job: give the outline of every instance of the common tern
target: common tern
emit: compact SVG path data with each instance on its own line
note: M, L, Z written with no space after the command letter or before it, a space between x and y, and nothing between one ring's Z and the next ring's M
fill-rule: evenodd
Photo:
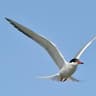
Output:
M39 34L38 34L31 30L20 24L15 21L5 17L6 20L21 32L26 35L30 38L35 41L43 47L48 53L51 57L58 67L59 68L59 72L55 74L54 75L41 77L41 78L54 80L64 82L62 81L70 80L78 82L79 80L76 79L72 76L75 71L76 71L77 67L79 64L83 64L84 63L79 60L79 59L84 52L93 42L94 41L96 40L96 36L94 36L90 41L89 39L88 43L86 43L74 57L73 59L68 62L63 56L59 50L53 42L49 40L45 37Z

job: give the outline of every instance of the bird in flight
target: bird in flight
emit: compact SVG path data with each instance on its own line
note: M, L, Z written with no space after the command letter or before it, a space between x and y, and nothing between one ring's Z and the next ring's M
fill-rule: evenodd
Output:
M95 36L84 45L73 58L73 59L68 62L64 57L56 46L53 42L49 40L45 37L39 34L38 34L24 26L11 19L7 18L4 18L17 29L24 34L36 42L44 48L48 53L51 57L58 67L59 68L59 72L53 75L49 76L39 77L41 78L54 80L63 82L67 80L70 80L78 82L80 80L78 80L72 76L75 71L76 71L77 67L79 64L83 64L84 63L80 61L80 58L81 56L88 47L96 40L96 36Z

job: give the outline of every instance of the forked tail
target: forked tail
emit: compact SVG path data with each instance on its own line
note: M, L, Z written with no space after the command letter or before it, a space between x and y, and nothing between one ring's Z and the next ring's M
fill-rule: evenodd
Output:
M47 76L43 76L37 77L41 79L46 79L58 81L65 82L63 81L70 80L75 82L79 82L80 81L73 77L66 78L68 79L60 78L62 77L58 74L54 74L56 75Z
M47 79L51 80L60 81L60 75L59 75L55 74L57 75L45 76L40 76L37 78L43 79Z

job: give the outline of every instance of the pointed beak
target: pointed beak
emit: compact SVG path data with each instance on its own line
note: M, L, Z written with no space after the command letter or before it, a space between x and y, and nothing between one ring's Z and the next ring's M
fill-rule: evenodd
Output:
M79 61L78 60L78 64L85 64L83 62Z

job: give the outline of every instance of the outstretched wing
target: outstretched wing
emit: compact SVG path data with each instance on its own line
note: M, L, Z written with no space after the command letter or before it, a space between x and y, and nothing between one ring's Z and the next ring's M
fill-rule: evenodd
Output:
M74 58L79 59L80 57L89 46L96 40L96 36L95 36L86 44L84 44L86 45L82 48L80 50L76 55Z
M67 62L64 58L61 53L57 48L55 44L54 44L50 41L48 40L44 37L38 34L31 30L20 24L15 21L12 20L8 18L4 18L9 22L13 25L13 26L26 35L31 38L31 39L35 41L39 44L47 51L54 61L59 68L60 70L64 65L64 64L68 63Z

